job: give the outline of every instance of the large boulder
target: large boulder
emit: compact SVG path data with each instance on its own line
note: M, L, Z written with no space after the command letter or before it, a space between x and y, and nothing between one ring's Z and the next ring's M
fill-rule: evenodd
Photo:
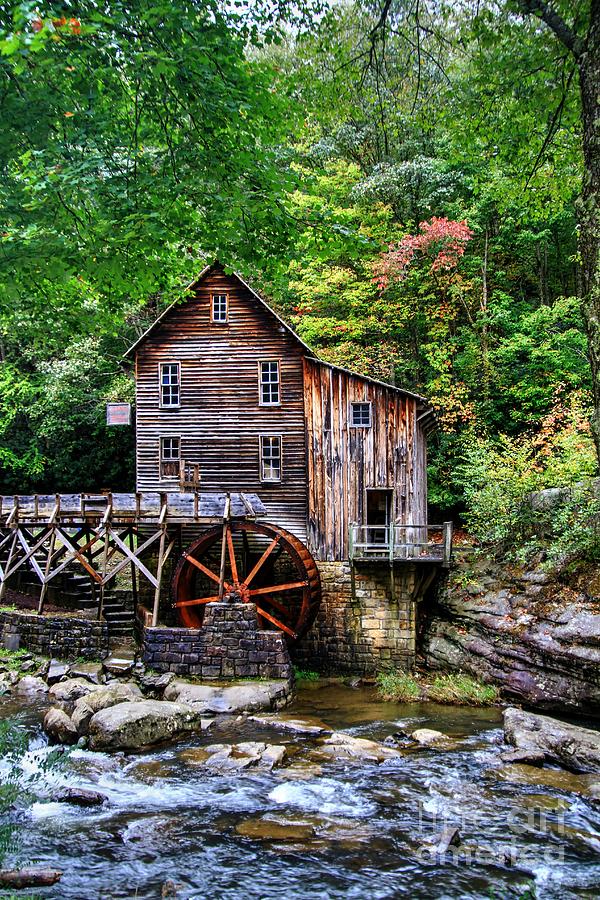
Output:
M285 704L291 693L290 683L282 680L247 682L223 686L200 684L193 684L180 680L170 682L164 693L165 700L175 700L188 704L203 713L226 713L230 714L239 712L276 709Z
M76 743L79 737L78 732L72 720L63 710L56 708L51 708L46 712L43 722L43 727L46 734L55 742L68 745Z
M72 716L72 720L80 736L88 733L89 723L94 714L105 708L109 708L118 704L142 699L142 693L138 686L132 683L122 683L105 687L87 694L76 701Z
M140 750L150 745L156 744L194 730L200 730L201 724L200 713L188 705L181 703L151 700L124 702L101 710L93 715L89 723L90 749L95 750L113 751L120 750Z
M522 751L543 752L547 760L556 763L573 772L590 773L600 772L600 732L579 726L566 723L547 716L536 714L513 708L507 708L504 713L504 731L506 741Z
M16 686L16 691L21 694L25 694L29 695L36 694L44 694L48 692L48 686L42 678L30 675L26 675L19 680Z
M72 678L56 683L50 688L49 695L49 699L54 702L73 703L79 698L88 694L102 689L101 685L95 684L84 678Z

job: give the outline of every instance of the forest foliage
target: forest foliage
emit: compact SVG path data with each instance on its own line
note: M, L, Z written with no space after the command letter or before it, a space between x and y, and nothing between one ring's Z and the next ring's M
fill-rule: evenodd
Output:
M508 1L473 4L354 0L324 4L221 4L204 0L141 2L16 3L0 1L0 78L2 85L0 279L0 485L2 492L133 487L133 439L130 429L105 427L105 401L132 399L132 381L119 362L125 349L201 268L215 256L251 280L322 357L430 397L440 426L431 448L430 496L437 514L465 514L475 529L492 503L512 492L576 483L597 470L589 421L591 380L578 289L577 204L582 178L581 113L574 62L550 33ZM565 2L561 13L586 18L589 4Z

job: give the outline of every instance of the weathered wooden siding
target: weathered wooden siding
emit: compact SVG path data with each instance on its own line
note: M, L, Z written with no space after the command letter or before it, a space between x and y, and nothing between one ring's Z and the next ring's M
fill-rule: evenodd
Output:
M421 408L419 399L312 359L305 359L305 393L308 445L309 524L308 531L309 547L318 559L339 560L348 557L348 524L366 522L366 493L368 488L393 489L393 519L399 523L422 524L427 521L426 440L416 420ZM350 406L351 402L370 402L372 406L372 426L367 428L351 427ZM330 418L331 427L327 428L324 418Z
M200 466L202 491L222 490L252 492L259 496L267 510L266 518L306 540L307 504L307 475L302 346L235 276L226 276L221 267L213 267L199 282L193 299L173 309L142 343L136 353L137 393L136 416L137 441L137 490L177 490L177 477L159 477L160 437L180 437L182 459ZM259 469L259 435L282 435L282 479L280 483L261 483ZM280 360L281 406L267 407L259 405L258 380L258 360ZM180 408L162 409L159 403L159 363L179 361L181 368ZM229 324L212 324L210 306L212 293L229 293Z

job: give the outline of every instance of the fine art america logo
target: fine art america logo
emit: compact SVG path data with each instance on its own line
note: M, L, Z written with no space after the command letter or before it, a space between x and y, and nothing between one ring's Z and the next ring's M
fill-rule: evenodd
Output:
M520 867L530 863L556 864L564 861L565 850L562 838L565 834L565 820L564 811L538 808L509 807L501 820L490 822L489 813L483 810L457 813L453 811L433 812L419 802L419 828L423 841L417 851L417 856L424 862L436 862L442 855L446 861L463 864L496 864Z

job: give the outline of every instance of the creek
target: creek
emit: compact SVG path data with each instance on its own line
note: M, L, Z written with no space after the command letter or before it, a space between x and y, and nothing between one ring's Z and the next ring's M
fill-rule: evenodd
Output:
M600 776L578 776L556 769L503 764L501 710L382 703L372 689L328 684L303 687L288 712L297 717L316 717L335 729L382 741L397 731L426 727L443 731L453 740L445 747L403 751L402 757L380 763L320 759L315 754L315 739L245 720L225 718L207 731L167 747L137 755L109 755L77 749L64 754L57 764L45 765L51 751L40 728L41 706L16 707L13 701L0 701L0 716L14 718L29 735L29 747L17 762L17 778L35 797L13 813L18 826L16 852L4 865L31 863L64 871L59 884L35 891L35 897L83 900L152 900L167 896L182 898L361 898L546 898L597 897L600 880L600 802L591 798L591 786ZM211 743L234 743L260 740L287 746L287 763L273 771L210 775L195 758L194 750ZM66 786L100 790L109 800L102 807L86 808L47 799L55 789ZM463 843L441 857L431 842L446 826L459 826ZM8 761L0 762L5 779Z

